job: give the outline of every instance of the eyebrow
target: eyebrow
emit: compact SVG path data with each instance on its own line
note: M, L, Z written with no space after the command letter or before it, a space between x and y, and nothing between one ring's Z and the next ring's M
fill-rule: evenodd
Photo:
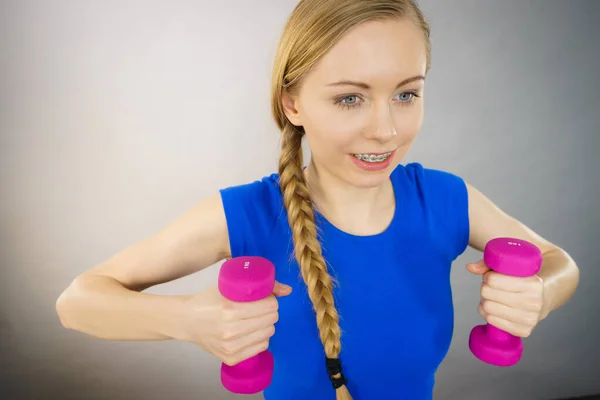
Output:
M367 83L360 82L347 80L343 80L325 85L330 87L339 86L354 86L362 88L367 90L371 88ZM397 89L409 83L420 80L425 80L425 77L421 75L417 75L403 80L396 86L396 90Z

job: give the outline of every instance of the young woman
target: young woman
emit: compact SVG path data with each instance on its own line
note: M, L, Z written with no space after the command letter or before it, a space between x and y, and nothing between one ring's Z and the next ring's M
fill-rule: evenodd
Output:
M571 297L578 283L578 269L569 255L496 207L488 198L456 175L423 167L419 163L401 164L423 121L424 84L430 61L429 27L417 5L411 0L301 0L287 22L275 62L272 84L272 110L283 136L279 172L247 184L226 188L206 199L157 234L122 251L76 278L57 301L57 311L64 326L96 337L114 340L154 340L173 339L193 342L231 366L268 348L277 360L271 386L263 393L267 399L421 399L431 399L435 373L450 345L453 328L453 308L449 275L451 263L469 246L481 251L490 239L504 235L534 242L544 254L540 274L530 278L506 277L490 271L481 261L467 266L470 272L482 275L480 314L486 321L513 334L527 338L538 322ZM272 297L252 303L236 304L222 297L215 287L193 296L162 296L143 293L146 288L182 277L225 259L245 255L259 255L275 263L277 283ZM305 167L300 146L305 137L311 150L310 162ZM325 359L343 364L342 370L328 373Z

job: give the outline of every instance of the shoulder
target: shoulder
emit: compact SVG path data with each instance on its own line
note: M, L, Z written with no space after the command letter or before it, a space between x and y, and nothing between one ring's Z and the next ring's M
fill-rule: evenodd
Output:
M219 190L225 213L230 241L230 245L233 257L240 255L261 255L262 248L268 241L275 225L283 211L283 203L279 183L279 175L274 173L253 181L225 187Z
M454 244L454 256L463 252L468 244L470 230L469 213L469 193L468 186L464 179L455 173L439 169L425 167L420 163L415 162L399 166L393 173L396 183L404 187L405 192L412 193L416 200L449 236Z
M227 186L219 190L221 196L229 201L236 202L246 203L250 202L259 204L263 204L277 201L281 194L279 186L279 178L278 174L274 173L256 180L235 185Z

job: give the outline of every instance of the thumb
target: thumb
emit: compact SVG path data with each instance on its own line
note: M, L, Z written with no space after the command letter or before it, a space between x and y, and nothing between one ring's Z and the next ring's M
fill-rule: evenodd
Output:
M285 296L289 295L292 292L292 288L288 285L283 284L276 281L275 284L273 291L273 294L278 297Z
M476 262L467 264L466 269L470 272L477 275L482 275L491 270L490 269L490 268L486 266L482 258L481 260L480 260Z

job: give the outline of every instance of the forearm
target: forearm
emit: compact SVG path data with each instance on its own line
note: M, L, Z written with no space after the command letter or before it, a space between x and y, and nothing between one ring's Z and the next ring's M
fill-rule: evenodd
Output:
M60 297L57 302L56 308L62 324L67 328L108 340L167 340L176 338L177 316L187 296L166 296L143 293L129 290L113 279L101 276L84 276L76 279Z
M542 267L537 275L541 278L544 284L544 307L542 319L546 317L549 313L565 304L574 294L579 282L579 270L575 262L564 250L556 248L545 253L543 257Z

